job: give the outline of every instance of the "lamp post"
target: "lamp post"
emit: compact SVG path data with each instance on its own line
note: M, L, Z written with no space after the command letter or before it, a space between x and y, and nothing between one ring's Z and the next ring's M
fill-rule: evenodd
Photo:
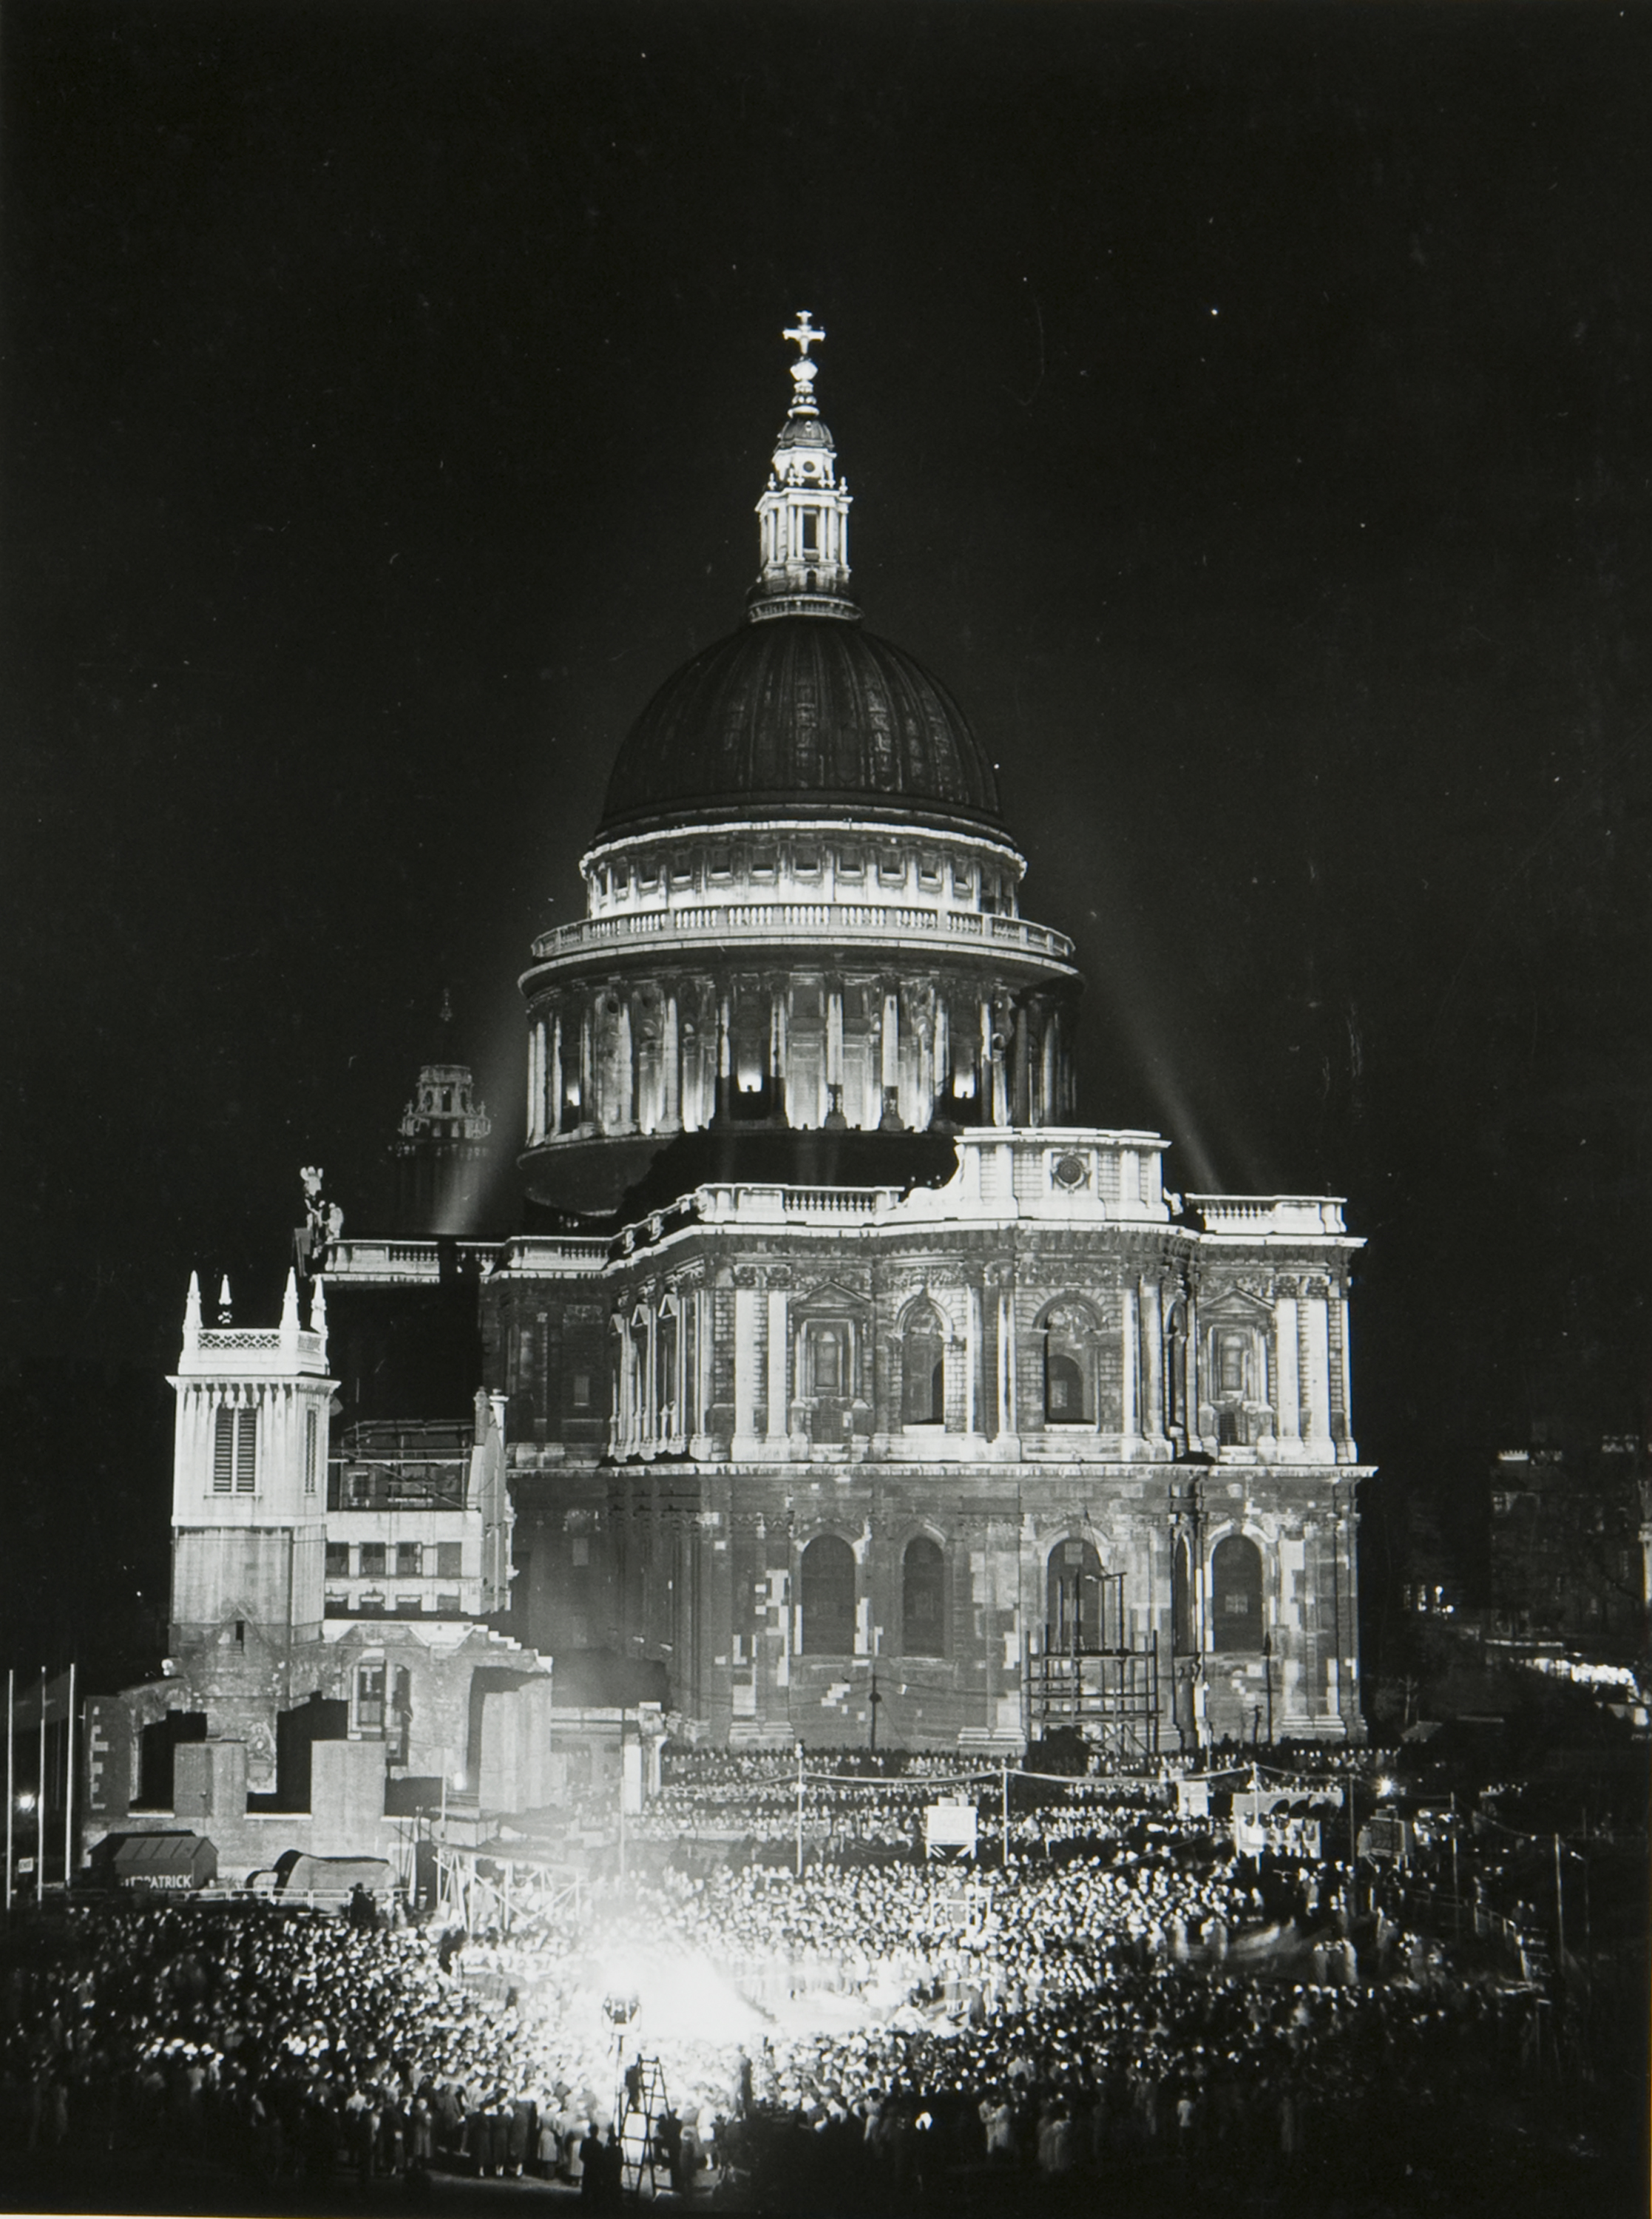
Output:
M875 1655L873 1663L868 1700L869 1714L869 1748L873 1754L876 1752L877 1744L878 1710L884 1699L879 1690L877 1680L877 1663Z
M1271 1751L1274 1743L1274 1701L1271 1665L1273 1651L1270 1632L1264 1631L1262 1650L1264 1669L1264 1680L1267 1720L1267 1743Z

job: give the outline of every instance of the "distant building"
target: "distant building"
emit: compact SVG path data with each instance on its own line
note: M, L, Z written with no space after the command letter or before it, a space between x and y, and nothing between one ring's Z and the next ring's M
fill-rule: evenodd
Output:
M1491 1472L1489 1630L1508 1639L1557 1643L1610 1656L1633 1652L1644 1645L1652 1558L1652 1504L1644 1444L1638 1436L1607 1436L1594 1449L1537 1444L1498 1453Z
M475 1224L484 1205L491 1122L477 1093L470 1062L458 1041L450 995L444 993L436 1030L419 1072L414 1094L404 1112L393 1150L395 1175L394 1232L404 1236L456 1234Z

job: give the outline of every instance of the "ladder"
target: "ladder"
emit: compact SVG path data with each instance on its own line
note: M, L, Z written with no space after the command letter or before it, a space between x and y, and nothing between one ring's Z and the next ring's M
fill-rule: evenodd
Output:
M638 2055L622 2073L615 2108L619 2122L622 2191L634 2198L640 2197L643 2178L646 2173L651 2197L657 2192L660 2174L669 2171L656 2151L656 2127L668 2108L665 2079L658 2058Z

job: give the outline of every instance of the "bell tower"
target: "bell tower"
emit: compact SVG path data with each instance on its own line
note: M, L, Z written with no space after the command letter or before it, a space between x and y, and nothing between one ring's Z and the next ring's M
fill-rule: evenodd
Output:
M203 1325L198 1279L191 1273L177 1371L170 1380L176 1395L171 1643L177 1651L222 1640L228 1627L239 1627L240 1646L253 1635L277 1649L321 1635L329 1407L337 1383L327 1375L326 1298L319 1275L314 1282L308 1328L301 1327L296 1277L289 1270L279 1326L272 1329L245 1329L223 1318L214 1328Z

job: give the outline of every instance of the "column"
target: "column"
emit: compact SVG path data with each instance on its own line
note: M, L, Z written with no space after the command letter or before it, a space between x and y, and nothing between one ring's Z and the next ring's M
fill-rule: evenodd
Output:
M1302 1426L1305 1438L1323 1453L1329 1447L1329 1357L1326 1305L1324 1296L1311 1296L1299 1304L1299 1365L1301 1376Z
M643 1440L648 1445L657 1445L661 1431L658 1388L658 1310L654 1302L649 1301L646 1315L644 1346L645 1377L642 1401Z
M1163 1321L1159 1284L1155 1277L1143 1274L1139 1282L1139 1307L1141 1350L1143 1354L1144 1404L1142 1431L1148 1439L1157 1440L1164 1438L1163 1365Z
M1013 1062L1013 1111L1015 1124L1024 1127L1031 1123L1031 1081L1027 1006L1023 1004L1017 1006L1015 1015Z
M594 1124L594 1105L592 1073L593 1047L590 1005L587 1000L581 1014L578 1123Z
M1202 1432L1199 1407L1197 1297L1189 1287L1185 1303L1185 1337L1183 1354L1183 1399L1187 1446L1191 1450L1199 1441Z
M1127 1284L1121 1288L1121 1433L1127 1440L1139 1434L1139 1350L1140 1326L1135 1289Z
M679 1300L674 1352L672 1389L676 1415L675 1435L677 1443L685 1443L691 1429L689 1345L692 1304Z
M1328 1317L1332 1364L1330 1390L1332 1435L1338 1442L1346 1445L1351 1458L1354 1453L1351 1417L1349 1311L1345 1293L1333 1284L1331 1291Z
M731 1068L731 1032L730 998L724 993L718 999L717 1074L712 1122L724 1122L730 1116L732 1085Z
M552 1016L550 1031L548 1098L549 1102L549 1132L553 1138L562 1130L563 1102L563 1087L562 1061L562 1026L560 1011Z
M767 1438L770 1446L784 1451L788 1438L787 1358L788 1352L788 1296L783 1290L770 1289L767 1296Z
M938 984L935 1004L934 1042L934 1097L946 1096L950 1116L951 1090L949 1022L947 1003Z
M714 1382L714 1296L709 1289L696 1288L693 1297L695 1319L693 1406L688 1420L691 1435L707 1436Z
M1053 1124L1060 1122L1056 1100L1055 1072L1055 1022L1053 1011L1046 1005L1041 1007L1040 1082L1038 1102L1034 1104L1034 1122L1040 1124Z
M998 1434L1014 1434L1018 1430L1016 1411L1016 1343L1013 1289L999 1289L997 1299L997 1339Z
M757 1291L742 1288L735 1290L734 1407L732 1454L743 1458L755 1454L759 1445L754 1435L757 1383Z
M674 991L666 993L661 1022L661 1125L668 1131L680 1130L681 1126L680 1104L680 1025L677 996Z
M898 1122L899 1057L899 1000L897 991L886 989L884 994L880 1047L880 1092L879 1124L893 1116Z
M979 1430L977 1404L978 1401L980 1353L983 1338L980 1289L972 1284L966 1289L965 1431L972 1436Z
M1277 1295L1274 1303L1276 1400L1276 1422L1281 1440L1300 1439L1299 1327L1298 1307L1295 1296Z
M785 982L772 989L771 1010L771 1035L772 1107L775 1115L789 1123L787 1097L788 1027L790 982Z
M542 1020L531 1026L530 1033L527 1077L526 1135L529 1147L536 1145L542 1136L543 1112L543 1061L544 1045L544 1029Z
M619 1092L612 1122L621 1130L633 1129L637 1115L636 1059L629 996L623 997L616 1027L615 1060L619 1080Z

